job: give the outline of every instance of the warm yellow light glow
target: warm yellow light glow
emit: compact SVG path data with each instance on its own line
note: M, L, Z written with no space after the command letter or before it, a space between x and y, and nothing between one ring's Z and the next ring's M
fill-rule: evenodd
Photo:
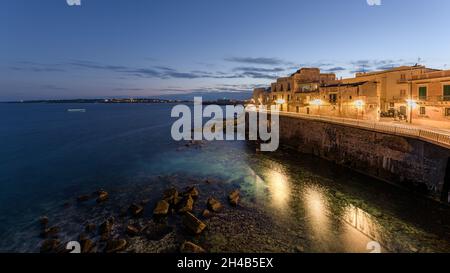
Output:
M323 104L322 100L318 99L315 99L309 102L311 103L309 104L319 106Z
M354 105L358 108L362 108L365 104L366 103L362 100L356 100L355 102L354 100Z
M406 100L408 107L414 108L413 109L417 107L417 102L415 100L409 99L407 100Z
M246 111L256 111L257 109L257 107L253 104L248 104L245 108Z
M279 99L275 101L277 102L275 103L280 104L285 104L285 100L283 99Z
M286 176L279 172L274 170L270 170L268 177L267 183L268 187L271 197L271 202L274 207L282 211L288 206L290 197L290 191L291 191L289 183Z

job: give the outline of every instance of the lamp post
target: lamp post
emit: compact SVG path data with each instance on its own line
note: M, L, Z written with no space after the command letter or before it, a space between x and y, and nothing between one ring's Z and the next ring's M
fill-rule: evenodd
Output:
M363 108L365 104L363 100L359 99L354 102L354 104L357 110L357 114L356 119L358 119L359 113L360 108L362 110L363 110ZM362 119L364 119L364 112L362 111L363 114L362 115Z
M315 105L318 107L318 114L320 117L320 107L323 103L322 100L318 99L315 99L311 101L310 104Z

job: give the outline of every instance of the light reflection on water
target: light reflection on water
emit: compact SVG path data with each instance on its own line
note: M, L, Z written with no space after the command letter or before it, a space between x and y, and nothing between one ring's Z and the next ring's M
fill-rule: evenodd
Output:
M380 226L374 217L362 209L353 204L347 203L343 205L336 202L335 197L329 194L326 187L321 186L314 183L296 183L294 178L289 176L280 165L276 164L262 171L262 177L258 176L254 170L251 170L254 178L252 185L252 190L257 198L256 202L262 203L266 202L267 207L278 220L289 220L294 223L299 223L306 227L307 233L302 235L308 237L311 241L312 248L323 251L366 252L370 252L367 248L369 242L373 241L377 241L381 238L380 233ZM299 210L294 213L288 213L294 209ZM292 202L298 202L298 206L294 206ZM296 217L296 219L288 219L291 217ZM301 217L292 215L299 215L300 212Z
M270 203L272 207L281 212L285 212L288 208L291 196L291 187L289 182L286 176L280 172L275 170L269 170L267 177L267 186L269 191L270 197Z

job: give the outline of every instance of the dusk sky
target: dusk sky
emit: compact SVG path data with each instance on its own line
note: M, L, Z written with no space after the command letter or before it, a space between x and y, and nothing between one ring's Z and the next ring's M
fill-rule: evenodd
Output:
M366 0L177 0L81 0L81 6L69 6L65 0L0 0L0 101L14 100L157 96L196 92L249 92L254 86L266 86L278 76L289 75L301 67L320 67L323 71L336 72L339 77L351 77L355 71L363 69L370 71L406 64L422 63L433 68L446 69L450 61L450 31L449 24L450 0L381 0L382 6L369 6Z

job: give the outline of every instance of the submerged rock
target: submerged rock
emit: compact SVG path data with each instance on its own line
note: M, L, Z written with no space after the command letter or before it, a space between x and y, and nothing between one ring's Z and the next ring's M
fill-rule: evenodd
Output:
M187 189L184 194L184 196L190 196L194 199L197 199L199 195L199 193L198 189L194 186L192 187L187 188Z
M202 216L206 218L209 218L211 215L211 211L207 209L206 209L202 212Z
M180 252L183 253L205 253L206 251L201 247L189 241L185 241L181 246L180 248Z
M94 252L95 244L93 241L87 238L83 238L83 240L80 239L81 253L90 253Z
M207 201L207 205L208 209L214 212L218 212L222 207L222 204L216 199L212 197L210 197Z
M110 218L102 223L99 228L99 233L101 237L101 240L107 240L110 236L112 229L114 221L114 220L111 216Z
M144 209L141 205L136 204L132 204L129 208L130 211L133 216L138 216L142 214Z
M127 244L127 241L124 239L115 239L117 240L112 240L108 241L106 246L105 248L105 252L108 253L114 253L122 251L126 248Z
M170 206L168 202L164 200L162 200L158 202L153 212L154 215L157 216L166 216L169 212L169 208Z
M41 237L45 238L50 237L55 237L59 233L60 229L59 227L55 226L54 227L46 228L41 232Z
M77 202L84 202L88 201L91 197L90 195L82 195L77 197Z
M52 253L57 252L60 245L60 241L57 239L50 239L46 240L41 244L40 251L42 253Z
M228 197L229 201L232 206L237 206L240 198L240 193L239 189L235 189L237 190L232 191L229 195Z
M96 228L96 225L93 223L87 223L85 226L85 232L90 233L94 232Z
M107 200L108 200L109 196L109 193L105 191L101 190L97 192L98 196L96 200L98 202L96 203L101 203Z
M187 211L183 219L183 223L184 225L187 229L195 234L199 234L206 228L206 224L205 224L197 218L191 213Z
M185 197L184 197L182 201L181 201L179 206L178 213L192 212L193 208L194 202L193 198L189 195Z
M49 222L49 218L46 216L41 216L39 220L41 227L46 228Z
M127 234L131 236L135 236L139 234L140 233L140 229L137 227L133 225L127 225L126 232Z

